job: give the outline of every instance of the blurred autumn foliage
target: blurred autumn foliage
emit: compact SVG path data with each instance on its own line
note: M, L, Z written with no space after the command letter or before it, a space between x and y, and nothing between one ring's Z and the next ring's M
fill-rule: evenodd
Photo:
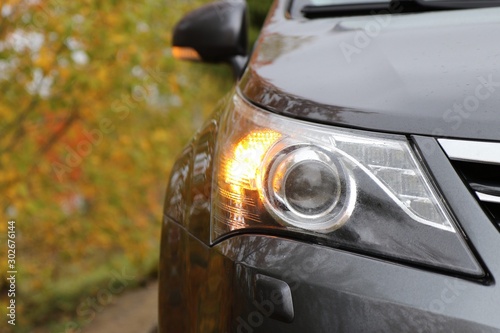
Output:
M83 0L77 1L49 0L3 0L0 4L0 196L0 263L1 315L5 318L6 292L6 239L7 221L16 220L17 268L17 331L24 332L53 320L60 322L78 319L77 305L109 278L109 272L127 267L139 280L156 266L163 197L171 164L180 149L232 83L230 70L223 66L195 65L174 61L170 52L170 32L174 24L185 13L208 0L164 1ZM57 326L51 326L50 331L64 332Z

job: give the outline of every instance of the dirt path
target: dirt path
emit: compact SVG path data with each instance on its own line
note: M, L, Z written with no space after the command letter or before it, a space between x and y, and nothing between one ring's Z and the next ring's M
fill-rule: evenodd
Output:
M137 289L124 294L115 300L100 313L95 318L81 333L151 333L157 322L157 297L158 283L155 281L142 288Z

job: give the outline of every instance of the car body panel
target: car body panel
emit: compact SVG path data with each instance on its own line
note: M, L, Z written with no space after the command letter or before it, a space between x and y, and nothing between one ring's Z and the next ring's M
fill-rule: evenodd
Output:
M491 36L500 35L500 8L494 8L399 14L391 14L306 20L286 18L287 1L280 0L271 12L239 88L249 100L269 110L289 116L330 124L388 132L492 140L500 140L500 44L493 42Z
M164 236L169 238L170 246L162 252L161 269L163 282L160 286L161 331L190 332L415 332L500 332L497 308L484 305L494 303L498 296L499 289L458 278L407 267L334 249L292 240L263 235L243 235L230 238L211 249L192 236L178 224L166 218L164 228ZM268 318L272 312L264 310L252 296L257 274L264 274L285 281L291 287L295 317L291 323Z

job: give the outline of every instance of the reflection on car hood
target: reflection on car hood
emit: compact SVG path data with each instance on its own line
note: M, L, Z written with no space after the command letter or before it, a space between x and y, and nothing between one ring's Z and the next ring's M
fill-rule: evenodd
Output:
M393 15L380 15L309 20L290 20L283 17L285 1L280 1L265 26L248 68L240 84L240 88L244 95L255 103L278 113L305 119L344 126L390 132L494 140L500 141L500 44L497 39L500 34L500 8L448 11Z

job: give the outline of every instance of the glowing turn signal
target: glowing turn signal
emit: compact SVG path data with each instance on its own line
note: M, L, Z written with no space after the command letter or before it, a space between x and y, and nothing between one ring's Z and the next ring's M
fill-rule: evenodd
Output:
M244 189L255 190L257 173L260 167L265 154L272 145L281 137L280 133L270 130L259 130L250 133L238 142L234 147L231 158L225 162L225 180L237 193Z
M182 60L201 61L201 57L197 51L195 49L187 47L178 47L174 46L172 49L172 53L174 57L174 58Z

